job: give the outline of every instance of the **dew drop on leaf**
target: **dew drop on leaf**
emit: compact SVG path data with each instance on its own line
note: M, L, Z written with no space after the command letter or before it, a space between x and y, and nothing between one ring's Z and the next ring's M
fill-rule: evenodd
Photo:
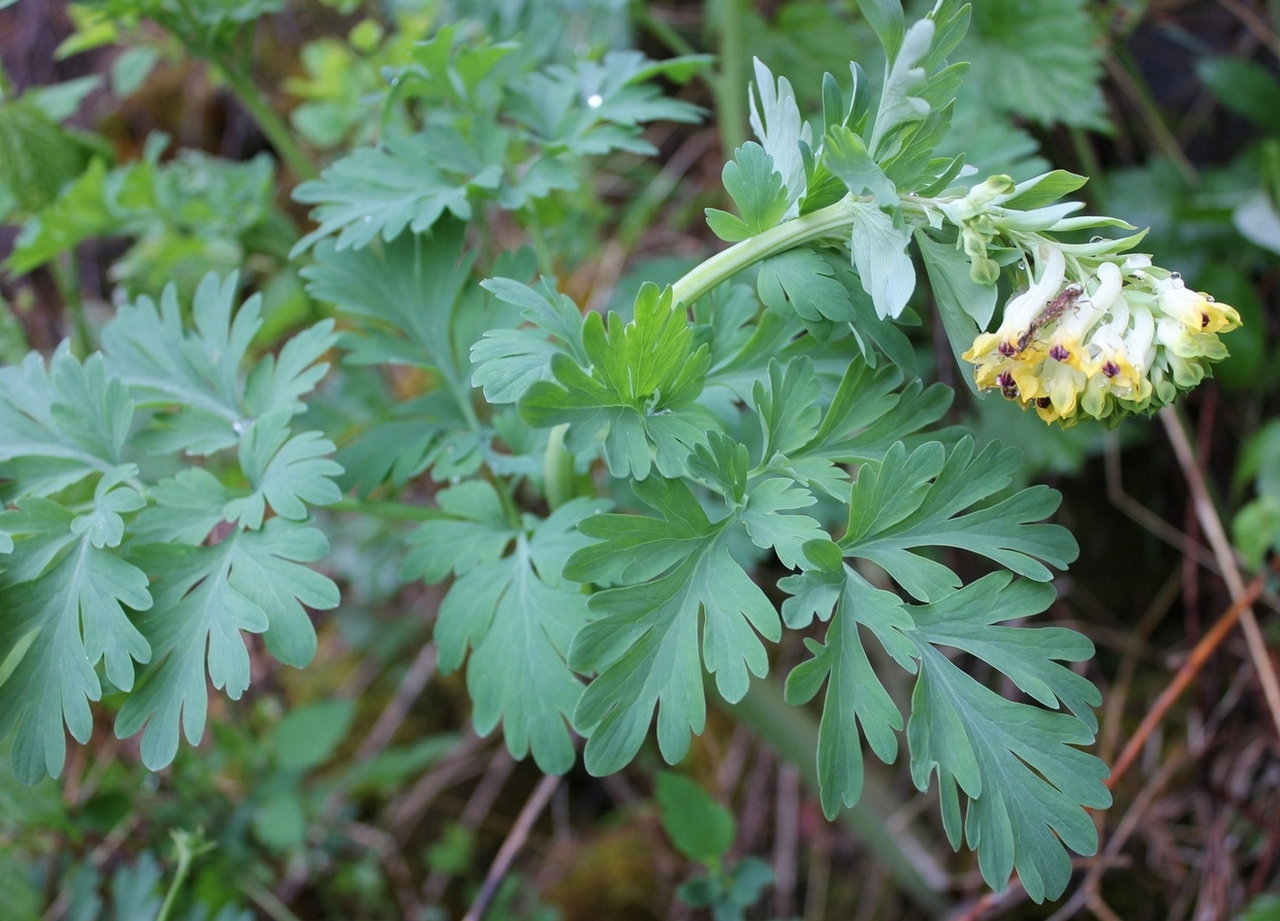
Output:
M587 105L591 108L599 108L603 102L602 94L596 93L590 96L587 100Z

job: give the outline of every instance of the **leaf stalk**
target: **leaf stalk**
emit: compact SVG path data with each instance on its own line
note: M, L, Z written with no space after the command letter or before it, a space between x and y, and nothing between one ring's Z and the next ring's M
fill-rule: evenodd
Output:
M852 195L848 195L840 201L767 230L737 243L694 267L672 286L673 301L688 306L728 279L754 264L811 241L836 234L851 227L856 219L856 204L861 200Z

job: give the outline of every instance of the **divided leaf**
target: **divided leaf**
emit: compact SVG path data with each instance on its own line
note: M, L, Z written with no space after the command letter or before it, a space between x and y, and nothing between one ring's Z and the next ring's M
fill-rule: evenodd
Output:
M413 547L405 561L404 576L438 583L451 571L457 575L441 606L435 631L440 667L446 673L460 667L470 646L467 683L473 704L473 722L478 733L486 736L502 721L506 743L513 756L521 758L531 751L540 768L550 773L564 773L574 764L574 748L567 724L581 696L582 685L564 663L570 643L587 618L587 598L576 584L560 576L566 557L588 541L574 528L580 521L608 507L604 502L579 498L566 503L541 522L528 515L519 527L511 524L495 491L487 482L475 480L441 492L438 499L446 516L421 527L409 538Z
M915 287L915 267L907 251L910 235L897 213L891 215L870 204L855 202L851 205L857 216L853 225L851 243L852 259L862 281L863 288L872 298L877 314L882 318L900 316Z
M953 847L961 841L960 790L970 799L963 834L978 856L983 878L1000 891L1015 868L1029 895L1037 902L1058 897L1070 881L1071 863L1066 848L1088 857L1097 850L1096 828L1082 807L1105 808L1112 800L1103 780L1109 771L1099 759L1072 746L1092 744L1097 724L1090 708L1101 703L1100 695L1087 680L1058 663L1087 660L1094 650L1086 638L1064 628L1005 628L994 624L1042 612L1053 599L1053 587L1023 580L1011 583L1009 573L994 573L936 602L911 609L916 628L910 635L919 650L920 668L907 729L913 779L920 790L926 789L932 772L937 771L944 824ZM1047 707L1068 706L1074 716L1007 700L973 679L935 647L941 645L968 651L1008 675L1019 688Z
M977 553L1034 581L1049 581L1053 575L1044 563L1063 569L1079 552L1073 536L1061 525L1041 523L1060 503L1060 496L1047 486L1032 486L996 503L964 512L1006 487L1021 458L1017 449L1002 450L993 442L974 457L974 441L967 435L948 453L940 442L929 442L909 454L899 442L888 451L879 469L863 467L851 493L848 530L839 542L846 555L871 560L884 568L909 594L922 601L935 601L959 588L961 580L949 567L916 551L925 547L952 547Z
M134 406L122 381L106 369L100 354L80 363L65 344L56 351L47 369L40 355L31 351L20 366L0 368L0 480L10 481L0 486L0 493L9 498L52 494L91 475L108 471L118 464L133 421Z
M123 739L143 729L141 750L144 763L153 770L168 765L176 754L180 728L190 744L200 743L207 712L207 682L237 700L249 684L249 657L241 633L268 633L268 647L289 665L304 665L315 648L314 630L301 605L323 610L338 606L339 595L332 581L303 565L323 557L329 546L321 531L274 517L259 531L236 531L214 546L159 544L140 548L135 557L159 575L151 590L155 604L138 619L138 627L151 646L154 663L120 711L115 732Z
M181 451L205 456L234 445L254 416L281 409L291 415L303 409L299 398L313 388L328 366L314 363L333 342L331 321L326 321L301 334L275 358L264 357L245 384L240 371L260 323L261 295L251 296L235 311L238 276L233 273L221 281L211 272L201 280L192 302L193 331L185 329L176 286L166 286L158 305L145 295L121 307L101 335L107 370L126 384L138 405L177 411L144 434L146 446L157 452Z
M798 203L806 191L806 174L801 144L811 149L813 142L811 127L802 120L791 84L785 77L774 78L769 68L757 58L753 58L755 93L749 93L750 124L782 182L787 206L783 216L786 220L798 214Z
M702 443L715 420L693 403L701 393L711 354L705 345L697 347L684 310L673 305L670 288L660 294L656 286L646 283L637 296L634 321L624 325L618 315L610 312L607 329L599 313L589 313L583 323L582 339L589 370L564 353L552 356L552 380L534 382L520 402L521 416L534 427L549 427L567 422L570 426L568 443L575 454L589 450L596 441L603 438L604 455L613 476L646 479L654 465L663 476L682 475L685 459L693 446Z
M757 143L749 141L735 151L735 158L723 167L722 176L724 187L733 200L741 217L716 209L707 208L706 212L709 226L716 235L728 242L737 242L776 226L782 221L789 208L788 192L783 183L783 178L774 168L773 158Z
M57 778L65 761L65 726L77 742L87 742L93 726L88 701L101 698L102 688L94 666L104 659L107 677L116 688L130 690L134 680L133 662L147 663L153 650L131 621L124 607L143 611L152 605L146 573L103 548L93 527L76 527L81 519L46 500L30 499L0 516L4 528L17 539L15 551L6 557L7 575L18 579L0 581L0 660L5 677L0 686L0 737L16 730L10 758L16 775L25 783L35 783L47 772ZM136 509L142 500L131 488L123 487L102 492L98 501L122 511Z
M465 222L471 217L470 193L474 190L494 190L502 180L502 167L495 163L472 175L452 175L437 166L434 147L425 136L390 138L380 147L358 149L327 167L319 178L300 184L292 196L301 203L314 205L310 217L320 225L294 245L291 255L302 253L313 244L336 233L335 250L362 249L378 238L389 243L407 230L415 234L425 233L447 212Z
M786 680L786 700L795 706L808 702L827 684L819 730L817 762L822 808L828 819L833 819L842 805L853 807L862 794L863 762L859 726L879 759L889 764L896 759L898 748L897 732L903 728L902 716L867 657L859 627L869 631L902 666L914 671L913 648L905 633L911 629L912 620L896 595L873 587L852 569L843 565L833 570L824 568L780 580L779 587L793 594L783 605L783 615L789 627L805 627L815 615L831 622L823 642L807 638L804 643L813 657L794 668Z
M785 485L766 489L757 508L754 491L747 494L744 508L712 523L685 482L652 477L635 486L636 495L661 517L612 514L584 518L578 529L599 542L578 551L567 561L566 578L614 585L595 592L588 603L594 619L574 638L569 663L577 672L597 674L582 696L573 721L589 739L584 758L589 771L598 775L618 770L635 757L657 709L659 748L671 764L685 756L691 732L701 732L706 721L702 668L714 674L720 694L732 703L746 693L750 674L763 677L769 665L761 638L776 642L782 627L772 604L729 553L728 543L736 525L745 527L759 546L768 545L775 537L785 548L791 540L821 532L807 516L777 516L781 519L799 519L800 528L770 529L768 516L813 504L810 493Z
M550 361L555 354L567 353L584 365L589 362L582 346L582 313L573 300L556 290L552 279L543 279L540 291L508 278L492 278L482 282L482 286L501 301L522 308L520 317L532 324L532 328L500 328L488 330L471 348L471 359L475 367L471 382L473 386L483 387L486 399L492 403L513 403L523 397L535 382L551 380Z

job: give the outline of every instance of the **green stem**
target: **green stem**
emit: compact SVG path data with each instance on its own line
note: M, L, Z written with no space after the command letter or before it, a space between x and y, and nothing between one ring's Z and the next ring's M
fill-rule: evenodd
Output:
M745 28L747 0L720 0L715 5L715 23L718 28L720 67L714 88L717 123L720 127L722 151L726 160L732 159L735 150L743 144L746 138L748 73Z
M840 812L838 820L882 862L903 892L932 917L940 917L948 908L948 901L941 891L947 883L947 874L934 860L930 847L907 830L896 830L889 822L887 806L896 800L885 779L872 771L873 764L865 765L862 797L855 806ZM804 709L788 705L776 684L765 680L753 681L746 695L737 704L729 704L712 691L712 700L741 723L753 729L778 757L796 767L807 787L816 794L819 789L816 755L819 729L816 720Z
M551 511L556 509L575 496L573 455L566 449L565 438L569 429L569 423L563 423L551 428L544 457L544 493Z
M685 56L698 54L697 49L673 28L665 22L653 15L649 8L648 0L634 0L630 5L632 20L649 32L669 49L678 55Z
M171 831L178 865L155 921L168 921L171 912L178 893L181 891L195 858L214 848L214 843L204 841L202 832L198 829L194 834L183 830Z
M275 151L297 177L302 180L313 179L318 176L318 171L311 159L294 137L290 129L249 76L226 59L225 55L211 50L208 60L252 117Z
M422 522L441 518L442 514L438 509L390 500L371 500L348 496L344 496L336 502L323 506L330 512L357 513L387 520L415 522Z
M203 58L225 82L252 117L278 155L299 179L312 179L318 177L318 171L310 158L299 144L286 124L245 70L235 64L224 49L217 46L209 34L201 35L203 27L189 0L178 0L178 6L186 23L187 29L171 26L169 30L197 57Z
M859 200L850 195L833 204L770 229L740 242L706 260L691 270L673 285L673 302L690 305L720 284L751 265L810 241L829 236L852 226L857 214L855 207Z
M82 298L80 292L80 274L77 254L74 249L61 254L52 262L51 267L55 283L72 318L74 332L73 339L74 352L81 358L87 358L92 350L92 343Z
M547 243L544 227L537 213L537 201L531 203L526 210L527 220L527 229L536 258L540 274L545 277L555 277L555 262Z

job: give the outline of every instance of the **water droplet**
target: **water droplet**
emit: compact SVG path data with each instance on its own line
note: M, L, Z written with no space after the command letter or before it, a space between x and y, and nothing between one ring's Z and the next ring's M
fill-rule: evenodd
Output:
M1020 260L1017 264L1018 269L1025 271L1027 268L1027 262L1024 260Z
M920 197L920 193L917 191L912 191L908 193L910 197L916 197L916 198Z
M461 481L460 477L455 475L449 478L450 485L455 486L459 485Z
M233 431L238 435L243 433L244 427L242 421L237 420L232 423Z
M603 103L603 98L601 94L596 93L587 98L587 105L591 108L599 108Z
M1215 297L1211 295L1205 295L1205 299L1207 303L1216 303Z
M371 215L365 215L363 218L363 222L365 223L369 223L373 220Z
M1103 242L1106 238L1100 235L1095 235L1090 238L1090 243L1098 243Z

